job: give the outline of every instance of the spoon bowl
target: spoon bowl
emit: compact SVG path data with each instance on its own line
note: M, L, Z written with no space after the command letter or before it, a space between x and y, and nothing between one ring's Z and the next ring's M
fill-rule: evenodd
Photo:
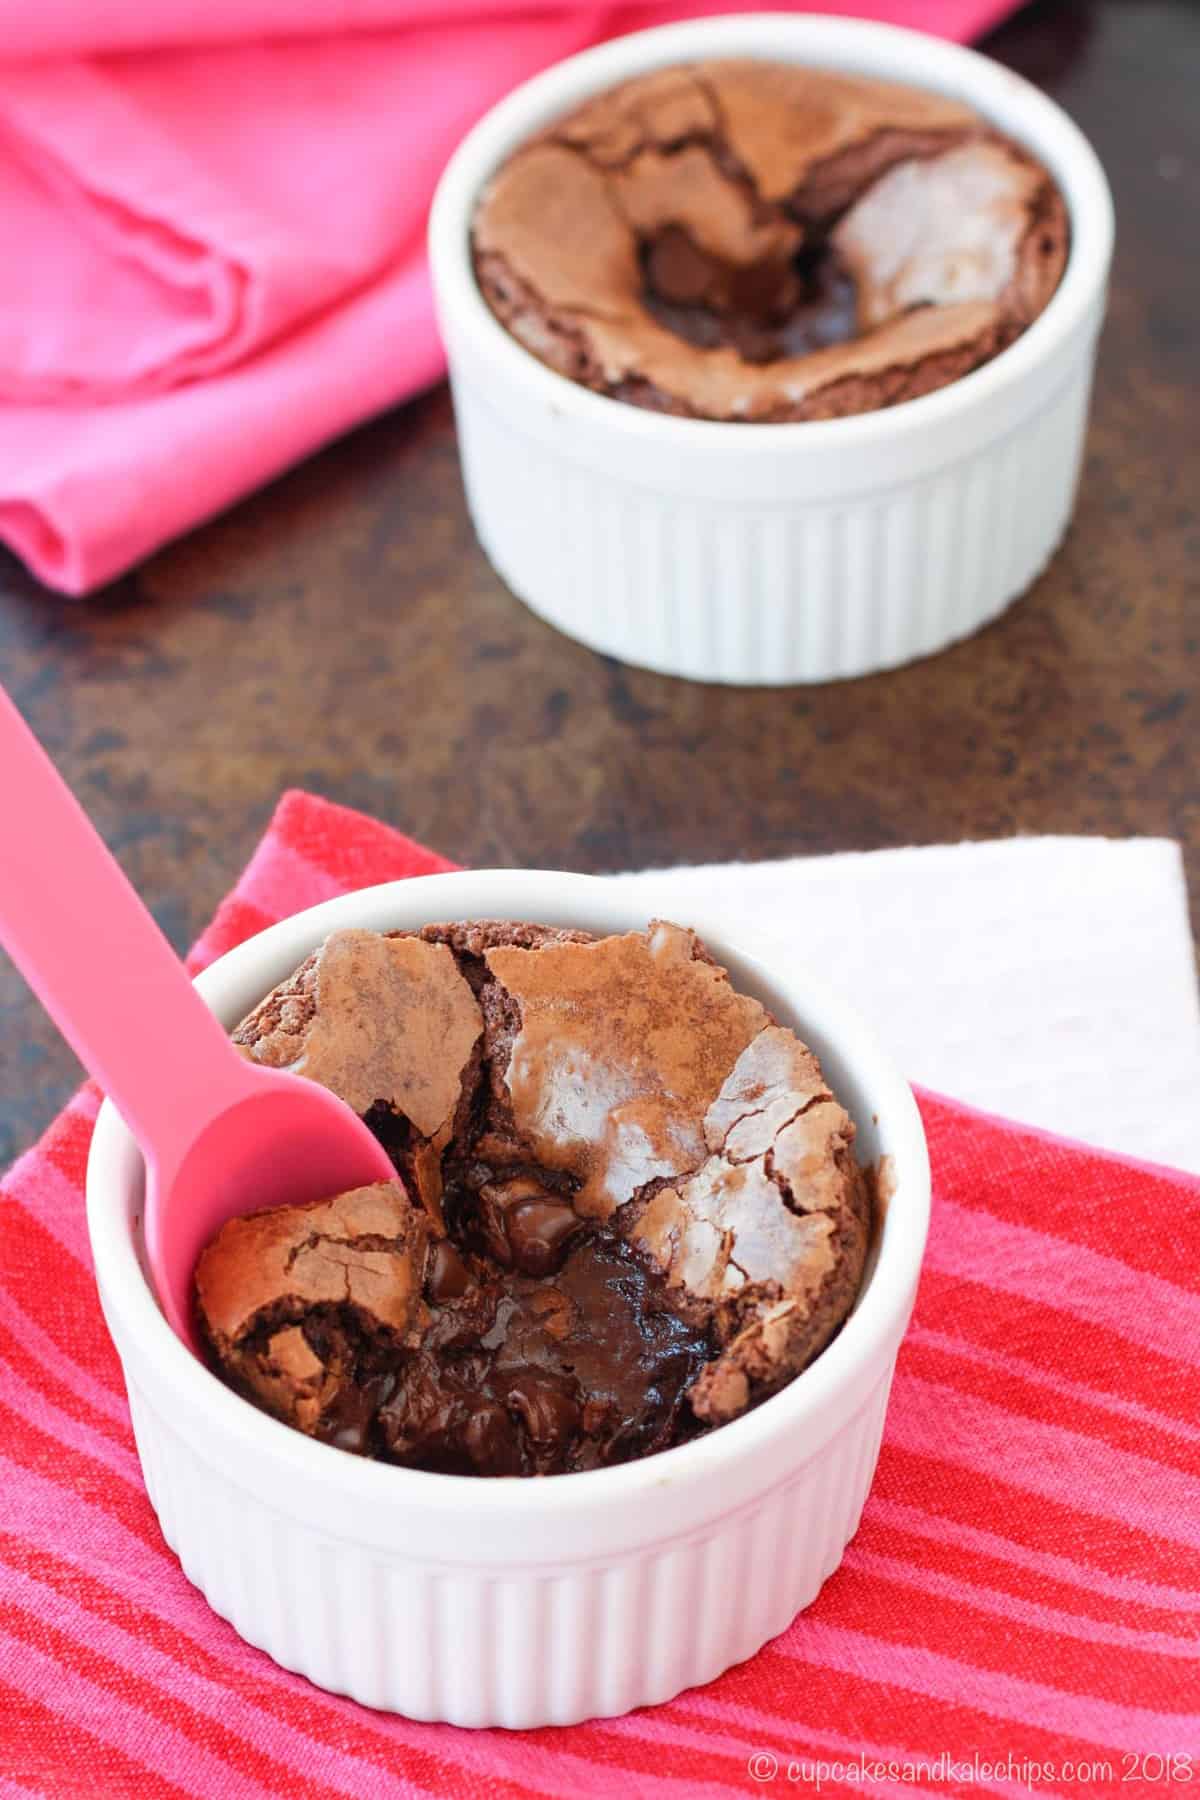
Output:
M192 1278L201 1249L227 1220L263 1208L321 1200L356 1187L399 1179L380 1143L339 1098L317 1084L285 1072L248 1066L246 1092L202 1125L173 1170L161 1170L152 1162L148 1175L145 1229L147 1255L160 1303L175 1332L199 1354L192 1307Z

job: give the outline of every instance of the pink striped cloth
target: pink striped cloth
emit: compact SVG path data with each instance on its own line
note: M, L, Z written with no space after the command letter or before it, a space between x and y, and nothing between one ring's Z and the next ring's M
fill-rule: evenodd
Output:
M364 418L430 385L443 370L426 269L423 223L441 166L466 130L502 94L539 69L603 38L689 14L740 11L757 0L649 0L606 7L565 0L268 0L0 0L0 244L21 249L0 257L0 535L46 584L77 594L103 583ZM822 10L880 17L965 41L1009 12L1015 0L820 0Z
M669 1800L817 1788L829 1793L964 1794L1186 1792L1200 1738L1200 1181L1023 1130L929 1095L921 1100L936 1172L933 1230L914 1321L901 1356L877 1478L857 1539L814 1606L749 1663L661 1708L563 1730L473 1733L374 1714L281 1671L210 1612L164 1545L141 1485L120 1374L93 1292L81 1204L84 1166L99 1095L88 1087L5 1180L0 1200L0 1793L332 1799L333 1795L632 1796ZM285 913L356 887L451 866L387 827L299 792L285 796L254 859L193 954L196 968Z

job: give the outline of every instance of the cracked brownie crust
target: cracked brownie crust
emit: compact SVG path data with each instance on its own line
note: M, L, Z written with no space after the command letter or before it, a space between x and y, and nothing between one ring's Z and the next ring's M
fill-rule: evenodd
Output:
M604 939L519 922L434 925L414 934L336 931L235 1030L246 1056L319 1079L349 1100L387 1146L402 1178L309 1207L278 1209L228 1223L201 1256L196 1275L197 1315L217 1371L243 1394L292 1425L344 1448L417 1467L478 1474L550 1473L600 1466L656 1451L731 1419L782 1386L821 1350L844 1321L861 1283L870 1219L869 1181L853 1156L854 1129L811 1052L756 1001L737 992L694 934L671 923Z
M877 409L945 385L990 359L1020 335L1049 302L1065 267L1069 233L1063 200L1047 170L968 107L932 92L790 65L732 59L651 72L595 97L516 151L492 178L475 212L472 240L476 276L489 307L512 335L555 370L602 393L652 410L732 421L821 419Z

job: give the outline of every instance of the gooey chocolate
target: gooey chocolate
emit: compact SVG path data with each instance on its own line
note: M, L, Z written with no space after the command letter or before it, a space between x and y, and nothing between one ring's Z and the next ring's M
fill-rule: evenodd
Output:
M651 1453L730 1419L792 1378L844 1321L861 1281L870 1211L867 1179L853 1157L854 1128L805 1045L732 984L693 933L671 924L602 939L525 924L482 922L429 927L417 935L338 931L236 1029L235 1040L250 1058L318 1079L353 1105L389 1149L399 1178L313 1206L271 1210L228 1223L203 1253L196 1274L197 1319L219 1374L246 1396L295 1427L343 1448L420 1468L471 1474L537 1474L591 1468Z
M586 386L649 409L732 421L820 419L875 409L939 388L989 359L1020 335L1049 302L1065 267L1069 229L1063 201L1047 169L968 107L940 94L823 70L738 58L652 71L593 97L511 154L482 194L471 228L474 266L483 297L505 328L545 363Z

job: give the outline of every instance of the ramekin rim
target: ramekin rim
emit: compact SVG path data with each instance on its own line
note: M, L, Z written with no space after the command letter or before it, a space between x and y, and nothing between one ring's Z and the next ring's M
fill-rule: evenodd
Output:
M899 1165L896 1196L906 1211L906 1229L886 1234L875 1269L851 1317L827 1349L789 1385L747 1414L698 1439L629 1463L535 1482L520 1478L485 1480L406 1469L337 1451L260 1412L229 1389L175 1337L158 1307L131 1232L103 1228L125 1203L105 1192L116 1176L109 1171L133 1140L108 1099L101 1107L87 1162L87 1224L98 1281L109 1304L120 1308L123 1333L137 1340L139 1354L153 1358L165 1378L226 1435L239 1438L320 1488L402 1508L405 1503L497 1516L516 1507L531 1518L622 1501L684 1479L699 1480L755 1452L850 1391L856 1376L891 1356L903 1330L924 1252L930 1205L929 1163L923 1128L911 1089L858 1014L805 968L803 986L817 1013L834 1012L836 1047L871 1094L875 1117L892 1123L897 1145L884 1151ZM468 891L474 883L513 885L546 879L598 901L604 886L594 877L552 870L476 870L403 879L336 896L268 927L215 961L195 981L205 999L284 946L313 945L350 914L433 891L433 898ZM770 932L736 932L695 917L694 926L717 949L753 964L787 947ZM431 906L426 918L516 916L479 903L472 908ZM655 894L613 898L629 919L656 917Z
M520 84L491 108L462 139L441 175L430 211L428 243L436 300L487 356L500 358L512 381L529 383L551 411L568 412L599 429L707 453L731 449L730 426L736 427L738 456L851 448L883 437L899 439L969 413L996 394L1017 386L1069 341L1104 289L1113 250L1114 220L1111 192L1102 165L1087 138L1061 106L1023 78L975 50L911 28L826 14L748 13L680 21L624 35L576 53ZM986 100L969 86L1014 88L1057 143L1072 172L1069 181L1056 172L1071 221L1071 243L1062 280L1042 313L1014 343L978 368L930 393L889 407L827 420L752 423L676 416L645 409L591 390L544 364L507 331L487 305L475 279L470 252L470 226L478 193L505 155L555 112L622 79L688 55L750 53L767 34L814 55L871 44L921 50L938 64L963 74L962 96L986 115Z

